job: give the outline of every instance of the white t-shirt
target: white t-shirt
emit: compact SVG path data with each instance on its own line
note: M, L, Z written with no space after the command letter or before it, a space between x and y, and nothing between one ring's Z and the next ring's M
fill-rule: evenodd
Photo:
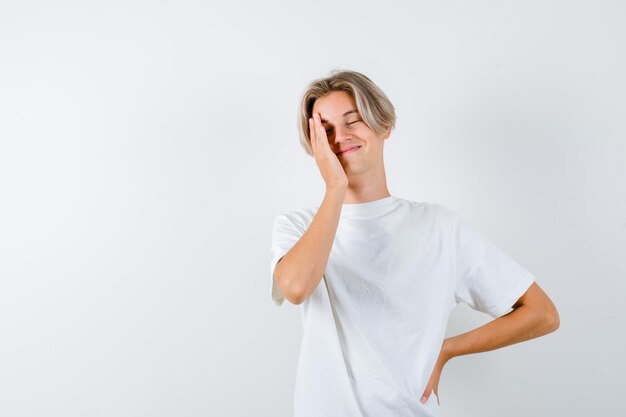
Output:
M315 291L299 305L303 324L303 336L298 363L294 401L295 417L439 417L439 407L435 393L431 394L425 405L420 402L441 349L450 312L460 301L495 318L512 311L511 307L535 281L535 277L464 221L457 212L435 203L415 202L392 196L373 201L343 205L337 230L323 278ZM278 307L286 300L273 279L276 262L304 235L318 208L293 210L277 216L273 224L271 255L271 297Z

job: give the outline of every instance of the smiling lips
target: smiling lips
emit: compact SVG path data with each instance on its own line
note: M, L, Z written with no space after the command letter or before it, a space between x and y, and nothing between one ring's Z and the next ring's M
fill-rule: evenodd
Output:
M361 147L359 146L356 146L349 148L344 151L341 152L336 155L342 155L346 154L351 153L359 149Z

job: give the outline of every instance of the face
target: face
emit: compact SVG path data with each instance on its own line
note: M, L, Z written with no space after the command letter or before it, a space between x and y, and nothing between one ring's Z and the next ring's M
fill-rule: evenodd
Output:
M327 135L330 147L337 156L347 174L356 174L364 172L373 167L382 168L383 160L383 141L389 137L389 131L379 137L366 125L358 111L354 98L348 93L341 91L333 91L321 97L314 102L313 113L319 112ZM341 151L350 150L347 152Z

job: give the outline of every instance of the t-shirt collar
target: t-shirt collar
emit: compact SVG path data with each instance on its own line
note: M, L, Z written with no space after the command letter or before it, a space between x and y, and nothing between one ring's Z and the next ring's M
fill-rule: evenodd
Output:
M399 199L392 195L386 197L368 202L343 204L341 211L341 217L360 218L380 215L386 213L394 208Z

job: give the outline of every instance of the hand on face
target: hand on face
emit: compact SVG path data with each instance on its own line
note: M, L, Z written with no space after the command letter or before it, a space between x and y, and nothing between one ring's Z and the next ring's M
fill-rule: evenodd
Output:
M330 147L324 126L322 125L319 113L314 113L312 118L309 118L309 123L311 143L315 160L318 167L327 187L348 186L348 179L344 169L337 156Z

